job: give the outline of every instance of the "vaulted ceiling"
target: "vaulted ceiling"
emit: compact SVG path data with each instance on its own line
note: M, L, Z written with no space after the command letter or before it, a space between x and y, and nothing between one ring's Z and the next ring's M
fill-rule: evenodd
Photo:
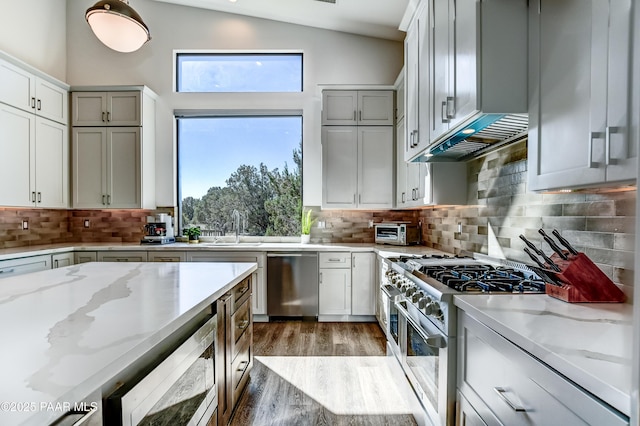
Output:
M397 30L409 0L234 0L153 0L163 2L214 10L291 23L393 40L404 40L404 32Z

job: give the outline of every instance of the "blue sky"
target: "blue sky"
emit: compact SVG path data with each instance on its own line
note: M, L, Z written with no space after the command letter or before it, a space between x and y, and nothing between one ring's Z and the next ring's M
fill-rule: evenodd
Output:
M226 186L225 180L242 164L258 166L262 162L271 170L275 168L283 168L286 162L290 169L294 168L292 153L294 149L299 148L302 135L302 117L226 117L222 118L180 118L178 144L181 181L181 195L183 199L189 196L200 199L211 186Z

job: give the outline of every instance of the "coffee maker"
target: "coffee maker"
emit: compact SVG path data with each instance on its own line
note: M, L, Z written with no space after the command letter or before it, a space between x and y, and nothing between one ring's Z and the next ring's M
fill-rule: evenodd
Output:
M147 216L147 223L144 227L145 235L141 241L142 244L166 244L175 242L174 232L171 215L166 214L159 214L152 216Z

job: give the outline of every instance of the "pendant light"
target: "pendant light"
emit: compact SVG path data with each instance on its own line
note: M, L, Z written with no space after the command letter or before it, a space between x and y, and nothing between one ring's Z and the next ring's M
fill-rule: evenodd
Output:
M129 0L103 0L98 2L86 11L86 19L92 30L98 39L108 47L119 52L126 53L136 51L145 43L150 40L149 30L138 13L128 4Z

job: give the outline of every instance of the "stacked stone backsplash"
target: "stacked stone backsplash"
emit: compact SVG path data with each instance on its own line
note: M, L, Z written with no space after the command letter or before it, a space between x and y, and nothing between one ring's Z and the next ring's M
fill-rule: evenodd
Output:
M64 210L0 208L0 248L28 247L34 245L81 242L138 243L144 235L143 227L146 222L146 216L158 213L168 213L173 215L173 208L159 208L153 211L147 210ZM25 219L28 223L28 230L22 230L22 224ZM89 228L84 227L84 220L89 220Z
M418 211L409 210L401 211L385 211L325 210L323 211L315 211L313 217L318 220L311 230L311 241L318 243L374 243L374 227L369 227L370 223L375 224L383 222L388 222L405 221L417 224L419 217ZM318 225L324 221L324 228L319 228Z
M450 252L465 250L493 255L502 255L509 259L532 263L523 249L525 245L518 237L523 234L549 255L553 253L537 231L542 228L548 232L557 228L565 238L588 256L615 282L625 286L624 290L630 295L633 283L636 191L602 192L591 192L541 194L527 192L526 180L527 166L526 141L522 141L468 163L468 206L430 208L418 211L423 224L423 240L425 245Z

